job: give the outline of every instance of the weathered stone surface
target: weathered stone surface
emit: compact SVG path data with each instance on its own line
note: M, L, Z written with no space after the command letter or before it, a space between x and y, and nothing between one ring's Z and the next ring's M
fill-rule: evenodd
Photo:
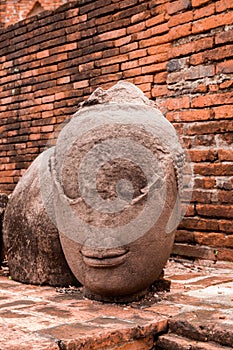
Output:
M196 350L229 350L232 348L227 347L223 347L218 344L208 343L197 341L192 340L185 338L172 334L168 334L160 337L156 345L156 349L159 350L191 350L189 349Z
M53 340L34 334L26 333L25 331L19 330L15 327L5 325L1 324L0 343L0 349L3 350L60 350L59 345Z
M8 201L8 196L5 194L0 193L0 265L3 260L4 260L5 254L4 245L3 247L2 230L2 225L4 212Z
M11 196L4 215L3 238L9 265L10 273L13 279L26 283L58 285L67 285L77 283L68 266L65 259L61 248L57 229L50 219L46 212L40 191L40 183L39 170L44 159L43 154L41 155L32 164L19 182ZM45 187L49 171L43 173L43 179ZM52 150L47 151L52 153Z
M232 323L228 324L224 322L216 324L214 317L215 316L215 312L207 310L201 310L198 312L196 311L191 314L187 313L179 316L181 318L178 320L174 319L170 321L169 329L173 333L192 339L199 341L205 342L210 341L214 341L224 346L232 347L233 340L232 327Z

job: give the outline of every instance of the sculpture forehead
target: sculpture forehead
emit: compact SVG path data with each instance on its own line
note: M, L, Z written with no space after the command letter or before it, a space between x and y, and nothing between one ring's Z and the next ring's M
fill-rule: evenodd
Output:
M144 134L149 133L154 141L158 145L162 146L165 151L172 154L181 148L174 128L162 115L159 110L146 106L136 106L129 104L123 105L111 104L103 105L99 104L91 107L81 108L63 129L60 134L56 144L56 150L58 166L61 166L61 162L67 154L74 143L82 139L83 141L88 142L95 138L99 137L99 142L111 129L112 137L129 137L134 134L138 134L140 129L144 130ZM143 134L141 134L141 138L143 139Z

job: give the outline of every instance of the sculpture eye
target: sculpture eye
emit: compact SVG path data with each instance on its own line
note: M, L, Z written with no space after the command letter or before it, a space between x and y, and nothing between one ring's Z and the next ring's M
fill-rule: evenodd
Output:
M109 162L106 162L99 170L97 174L97 189L102 198L106 200L111 199L109 200L119 197L129 203L133 199L141 195L141 190L147 186L147 180L141 168L136 164L128 159L121 159L117 158Z

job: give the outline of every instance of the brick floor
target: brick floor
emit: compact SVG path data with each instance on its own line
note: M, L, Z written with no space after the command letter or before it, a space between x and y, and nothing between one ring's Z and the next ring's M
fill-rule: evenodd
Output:
M103 303L83 298L82 289L71 288L63 289L57 289L53 287L25 285L11 280L7 277L0 276L0 350L22 350L26 349L49 350L73 350L77 349L90 350L100 349L109 350L130 350L173 349L174 341L179 341L181 345L176 349L194 349L192 342L198 341L200 349L211 349L206 342L215 342L219 344L219 349L226 347L228 349L233 347L233 264L220 262L214 263L200 261L194 263L186 261L182 262L169 261L165 270L165 278L171 281L171 287L169 292L159 291L138 302L120 305ZM160 337L157 345L157 335L169 331L175 334L167 334ZM192 339L188 344L186 338ZM210 345L215 349L216 345ZM200 344L204 344L202 348Z

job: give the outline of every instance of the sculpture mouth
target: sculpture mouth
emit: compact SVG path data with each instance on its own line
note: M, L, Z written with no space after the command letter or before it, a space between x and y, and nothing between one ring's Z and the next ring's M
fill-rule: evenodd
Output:
M92 250L89 248L82 248L81 253L82 257L85 264L91 267L101 268L114 267L120 265L124 263L127 257L128 251L127 249L122 248L107 250L100 250L102 249L96 250Z

